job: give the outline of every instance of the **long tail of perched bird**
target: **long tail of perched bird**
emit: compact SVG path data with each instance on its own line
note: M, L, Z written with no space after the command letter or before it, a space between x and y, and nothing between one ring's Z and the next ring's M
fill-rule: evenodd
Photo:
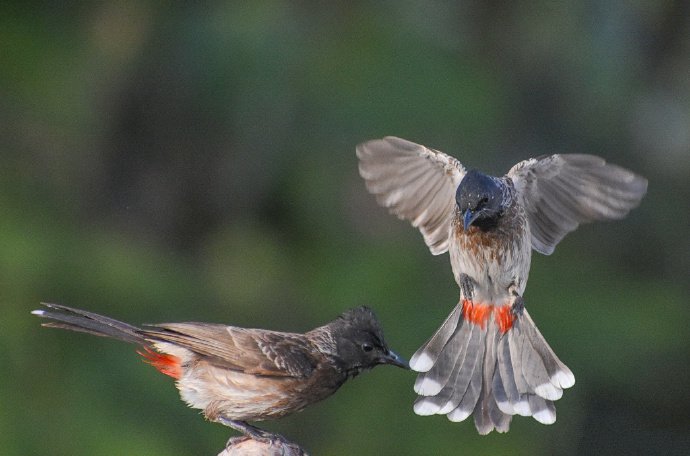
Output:
M146 331L134 326L108 317L87 311L56 304L43 303L47 309L33 310L32 314L54 321L41 324L46 327L65 329L119 340L140 345L141 349L137 352L148 362L161 372L178 380L182 373L181 359L176 356L156 351L154 343L166 341L165 331L156 335L155 331Z

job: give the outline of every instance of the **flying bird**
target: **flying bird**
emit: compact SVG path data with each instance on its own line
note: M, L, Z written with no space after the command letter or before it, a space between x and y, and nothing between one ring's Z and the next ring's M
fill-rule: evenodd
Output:
M190 407L200 409L208 420L226 425L254 439L264 442L289 442L281 436L267 432L247 422L279 418L298 411L333 394L347 380L382 363L407 368L407 363L386 345L379 321L371 309L363 307L348 310L331 322L303 334L244 328L210 323L166 323L136 327L102 315L61 305L44 303L45 309L32 311L35 315L51 320L43 326L73 330L121 340L139 345L139 354L159 371L175 379L181 397Z
M552 424L556 419L555 402L575 381L572 372L556 355L539 331L527 311L523 297L529 273L532 250L549 256L564 236L585 222L620 219L639 204L647 189L647 179L596 156L559 154L528 159L515 165L502 177L490 176L474 169L466 170L458 160L442 152L397 137L387 137L362 143L357 148L360 174L378 203L419 229L432 255L449 253L453 273L460 290L459 302L438 330L411 358L410 367L419 373L414 388L418 396L413 409L419 415L445 414L452 421L462 421L473 414L477 431L483 435L492 431L507 432L513 415L531 416L541 423Z

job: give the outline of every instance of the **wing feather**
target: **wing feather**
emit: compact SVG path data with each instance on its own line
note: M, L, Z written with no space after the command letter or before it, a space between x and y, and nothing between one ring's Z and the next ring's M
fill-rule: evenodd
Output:
M528 215L533 248L541 253L550 254L563 237L583 223L600 220L611 220L623 218L632 209L638 206L647 189L648 180L624 168L608 163L600 157L582 154L557 155L529 159L515 165L506 175L511 178Z
M367 189L376 196L377 202L402 219L407 220L421 232L427 245L433 254L438 255L447 251L450 222L455 202L455 194L457 187L465 174L465 169L454 157L396 137L386 137L357 145L360 175L365 179Z
M240 328L218 324L200 323L169 323L149 326L142 333L152 340L172 343L192 351L207 358L210 362L231 369L256 375L302 377L308 376L317 364L317 360L309 354L312 348L302 335L257 329Z

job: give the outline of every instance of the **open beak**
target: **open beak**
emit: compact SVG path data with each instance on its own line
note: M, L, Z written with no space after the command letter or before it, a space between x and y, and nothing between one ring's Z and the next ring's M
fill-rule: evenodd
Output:
M465 231L466 231L478 217L480 213L480 211L473 211L470 209L468 209L464 212L463 217L463 227Z
M410 369L408 362L399 355L391 350L388 350L386 354L382 357L381 361L383 364L387 364L397 366L406 369Z

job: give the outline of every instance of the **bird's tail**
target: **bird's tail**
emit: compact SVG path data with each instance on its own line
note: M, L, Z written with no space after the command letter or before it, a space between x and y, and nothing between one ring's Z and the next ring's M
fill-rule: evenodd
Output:
M43 324L43 326L70 330L87 333L99 336L108 337L140 345L142 349L137 352L143 357L144 361L152 365L163 374L179 379L181 375L180 359L172 354L158 353L152 344L151 339L146 337L141 329L129 324L104 316L83 310L56 304L42 303L48 309L34 310L33 314L53 321Z
M439 329L411 358L410 367L420 373L415 384L415 391L420 395L414 405L415 412L420 415L446 414L451 421L462 421L473 413L476 427L481 435L496 429L499 433L508 431L512 415L532 416L541 423L550 424L556 420L556 414L553 402L562 396L562 390L574 384L574 375L558 358L538 330L525 308L515 315L509 306L492 306L475 304L466 301L457 306Z
M139 328L114 319L87 311L56 304L42 303L47 309L36 310L32 311L32 314L51 320L50 322L41 324L42 326L49 327L66 329L101 336L108 337L132 343L136 343L146 345L146 341L142 335Z

